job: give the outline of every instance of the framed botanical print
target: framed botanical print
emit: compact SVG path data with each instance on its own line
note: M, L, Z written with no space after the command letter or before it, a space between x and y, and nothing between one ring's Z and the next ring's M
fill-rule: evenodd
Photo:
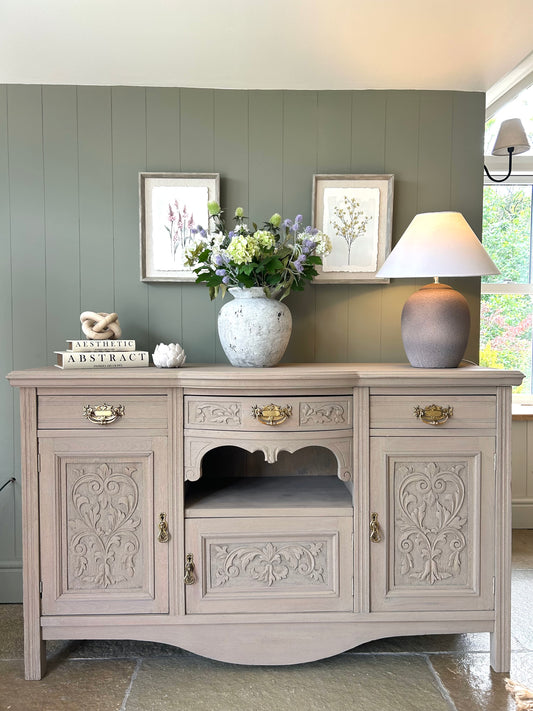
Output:
M214 200L218 201L220 177L218 173L139 173L140 232L141 270L141 280L151 282L188 282L195 281L195 274L185 263L186 250L193 244L195 236L193 232L199 225L208 231L208 202Z
M385 283L390 280L375 277L391 249L393 195L394 175L323 175L313 175L313 225L330 236L332 250L323 260L323 264L315 281L319 283L359 283L370 282Z

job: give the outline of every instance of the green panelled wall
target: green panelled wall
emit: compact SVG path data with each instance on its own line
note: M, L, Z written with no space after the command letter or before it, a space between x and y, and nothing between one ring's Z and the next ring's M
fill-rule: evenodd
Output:
M125 336L136 339L140 347L151 350L159 342L179 341L185 348L189 362L225 362L216 334L216 316L221 302L210 302L205 287L193 284L146 284L139 279L138 178L139 171L220 172L221 202L230 215L238 204L258 223L276 211L288 218L302 212L306 224L311 218L311 189L313 173L392 173L395 177L393 236L395 242L417 212L459 209L479 234L481 224L484 111L483 93L404 91L241 91L169 88L0 85L0 233L2 249L0 264L0 368L2 372L53 363L53 350L62 349L65 339L80 336L79 315L82 310L117 311ZM294 318L293 334L285 359L289 361L405 361L400 334L400 315L403 302L422 281L397 281L389 285L312 285L286 299ZM0 600L20 600L20 471L17 398L3 379L0 385L0 485L14 474L18 481L0 493ZM469 300L474 320L467 357L476 360L479 325L479 282L475 279L455 282Z

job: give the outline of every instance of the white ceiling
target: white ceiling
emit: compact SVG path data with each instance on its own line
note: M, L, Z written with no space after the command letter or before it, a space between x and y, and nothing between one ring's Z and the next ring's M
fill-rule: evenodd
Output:
M441 89L486 91L533 51L533 0L0 0L0 83L123 85L274 89Z

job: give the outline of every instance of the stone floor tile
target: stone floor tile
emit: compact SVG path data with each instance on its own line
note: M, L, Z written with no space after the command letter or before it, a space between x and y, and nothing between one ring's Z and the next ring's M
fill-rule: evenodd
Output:
M170 645L160 643L130 640L78 640L70 642L68 647L63 653L70 659L82 659L129 658L133 659L159 657L172 657L184 653L180 648Z
M71 661L63 660L58 664L50 664L46 675L41 681L24 681L23 661L0 661L0 711L85 711L119 711L121 707L137 663L133 660L97 661Z
M533 653L521 653L517 652L512 655L511 670L510 674L494 672L490 667L489 654L445 655L430 656L430 661L439 677L441 682L455 705L457 711L515 711L516 707L515 703L505 688L505 679L509 677L529 687L533 684Z
M0 604L0 659L8 660L11 659L22 659L24 654L23 633L23 613L21 604ZM47 643L47 658L52 658L63 652L69 645L69 641L55 640Z
M459 653L490 651L490 640L489 633L474 634L436 635L404 636L380 639L359 646L350 650L349 654L366 653L448 653L452 652Z
M514 529L512 533L512 565L513 569L533 569L533 529Z
M171 659L153 659L142 663L132 687L126 706L126 711L233 711L240 709L259 711L359 711L377 708L381 711L449 711L449 705L441 693L425 658L416 656L369 656L354 657L342 655L323 661L287 667L255 667L225 664L184 653L182 657Z
M511 596L512 624L511 626L513 638L517 640L523 647L529 650L533 650L533 617L531 614L531 605L533 589L533 570L514 570L513 575L512 592Z

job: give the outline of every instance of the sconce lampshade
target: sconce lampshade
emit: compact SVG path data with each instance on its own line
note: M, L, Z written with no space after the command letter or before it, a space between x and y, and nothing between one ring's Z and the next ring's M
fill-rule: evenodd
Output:
M438 282L439 276L476 276L499 273L498 269L489 256L461 213L453 212L435 212L416 215L379 271L378 277L434 277L435 283L428 284L412 295L404 305L401 318L402 338L407 357L413 367L436 368L446 368L457 367L461 361L468 341L470 326L470 312L465 298L449 286Z
M492 155L497 156L508 156L509 148L513 148L514 156L529 151L530 145L527 136L521 121L517 117L512 119L504 120L501 125L492 151Z

